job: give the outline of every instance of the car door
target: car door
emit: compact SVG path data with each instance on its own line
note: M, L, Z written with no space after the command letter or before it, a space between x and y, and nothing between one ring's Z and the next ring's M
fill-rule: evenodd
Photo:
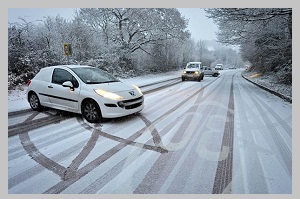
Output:
M212 70L209 66L208 68L207 66L205 74L208 75L212 75Z
M68 71L64 69L59 68L55 68L52 75L52 79L50 84L48 86L48 96L53 107L56 108L63 110L75 111L75 113L78 109L78 102L80 91L80 87L79 83L75 77ZM67 81L73 82L72 83L74 87L75 88L64 87L62 84Z

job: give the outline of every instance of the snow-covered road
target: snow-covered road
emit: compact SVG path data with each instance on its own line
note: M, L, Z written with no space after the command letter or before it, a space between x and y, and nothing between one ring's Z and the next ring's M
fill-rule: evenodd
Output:
M229 70L222 73L218 78L212 77L206 77L200 82L188 81L154 92L145 95L145 108L138 114L118 119L111 119L98 124L89 124L79 116L74 116L57 123L36 129L8 138L8 193L15 193L163 193L207 194L216 193L279 193L288 194L292 193L292 108L291 104L259 88L242 78L240 70ZM144 79L139 82L136 78L133 82L138 85L149 83Z

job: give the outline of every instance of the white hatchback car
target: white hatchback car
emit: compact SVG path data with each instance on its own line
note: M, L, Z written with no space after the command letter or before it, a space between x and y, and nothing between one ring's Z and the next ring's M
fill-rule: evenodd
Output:
M144 106L144 97L141 91L137 86L124 83L119 80L108 73L98 68L90 66L70 65L61 65L59 66L53 66L42 68L33 79L28 82L27 97L29 103L32 109L40 111L43 106L76 113L82 114L87 121L93 123L101 121L102 118L113 118L120 117L140 112Z

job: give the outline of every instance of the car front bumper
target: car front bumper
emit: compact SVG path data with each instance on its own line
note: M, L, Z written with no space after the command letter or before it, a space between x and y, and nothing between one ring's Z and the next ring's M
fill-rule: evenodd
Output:
M121 117L139 112L144 108L144 96L140 96L140 97L134 99L126 100L112 102L99 103L98 101L99 105L101 103L100 107L101 109L103 119L104 118L112 118Z
M186 74L182 74L182 78L187 79L197 79L201 77L202 73L197 73L199 74L193 73L184 73Z

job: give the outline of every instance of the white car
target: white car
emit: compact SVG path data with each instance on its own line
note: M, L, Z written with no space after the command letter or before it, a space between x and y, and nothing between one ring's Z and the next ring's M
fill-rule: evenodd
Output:
M87 121L93 123L101 121L102 118L113 118L120 117L140 112L144 106L144 97L141 91L137 86L124 83L119 80L108 73L98 68L90 66L70 65L61 65L59 66L53 66L42 68L33 79L28 82L27 95L28 102L33 110L41 111L43 106L66 111L82 114Z
M188 62L186 66L182 72L182 81L184 81L188 79L191 79L199 81L199 82L204 79L204 76L202 62Z
M223 70L223 64L218 64L215 66L215 70Z
M203 66L204 70L204 75L210 75L214 77L216 77L220 75L220 72L219 71L207 66Z

